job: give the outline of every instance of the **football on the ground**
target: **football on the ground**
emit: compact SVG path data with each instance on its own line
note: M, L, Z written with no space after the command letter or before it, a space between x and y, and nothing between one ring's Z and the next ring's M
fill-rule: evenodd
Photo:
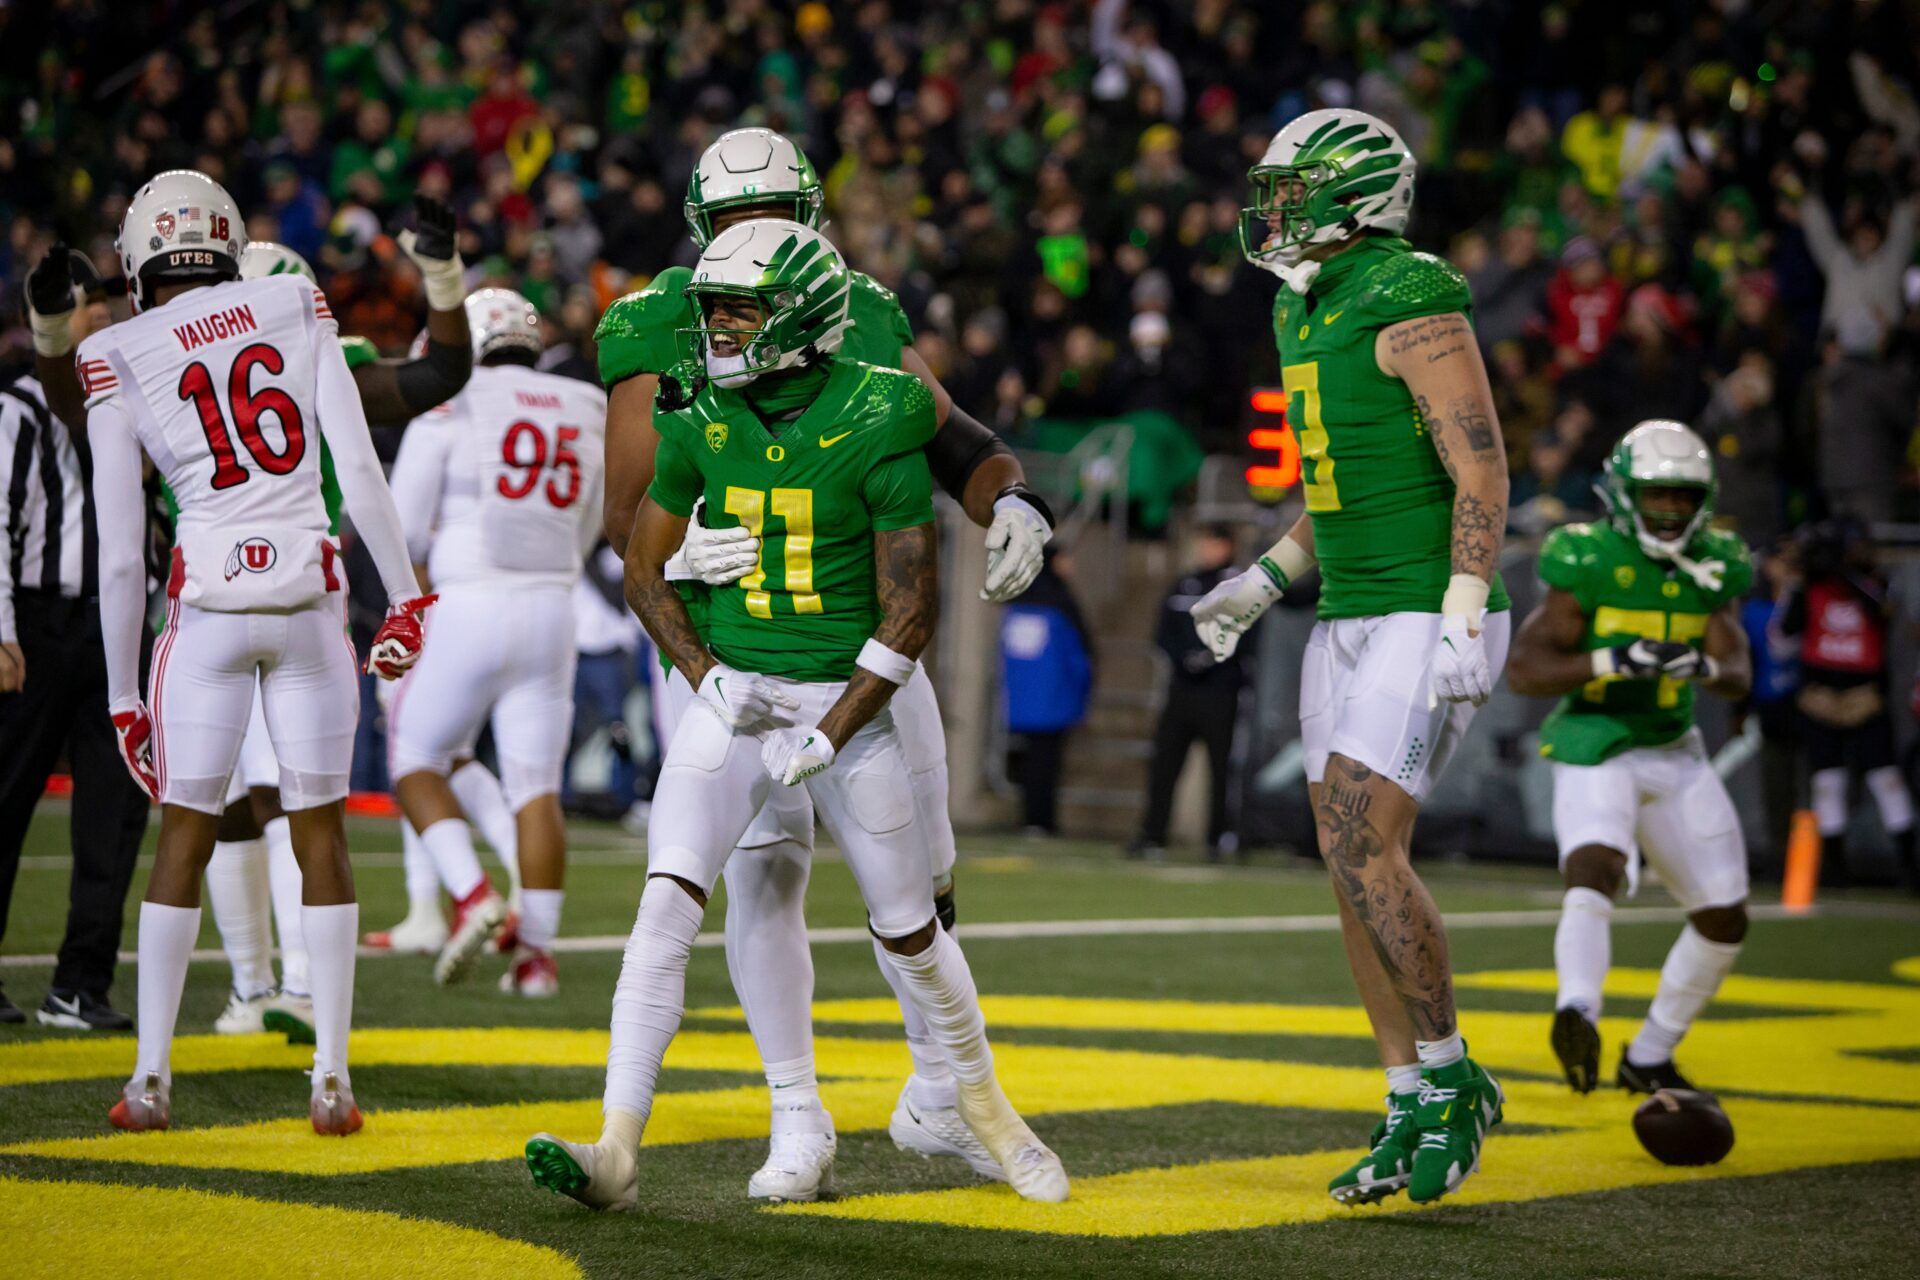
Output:
M1699 1090L1661 1089L1650 1096L1634 1111L1633 1128L1643 1147L1663 1164L1683 1166L1715 1165L1731 1151L1735 1138L1732 1124L1714 1095Z

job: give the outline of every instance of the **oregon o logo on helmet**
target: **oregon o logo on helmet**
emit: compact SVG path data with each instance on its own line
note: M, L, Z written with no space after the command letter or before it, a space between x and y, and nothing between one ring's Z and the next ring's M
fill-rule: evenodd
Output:
M265 538L253 537L237 543L228 556L225 567L225 579L230 582L242 572L265 573L273 567L277 559L277 553L273 544Z

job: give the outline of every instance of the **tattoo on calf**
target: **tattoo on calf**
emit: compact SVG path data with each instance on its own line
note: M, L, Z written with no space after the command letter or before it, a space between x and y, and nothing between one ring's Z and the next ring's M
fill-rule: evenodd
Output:
M1367 933L1382 966L1420 1039L1440 1039L1452 1034L1456 1026L1447 944L1439 914L1425 888L1402 857L1382 857L1389 845L1370 817L1377 775L1364 766L1338 755L1330 758L1315 812L1324 856L1336 886Z

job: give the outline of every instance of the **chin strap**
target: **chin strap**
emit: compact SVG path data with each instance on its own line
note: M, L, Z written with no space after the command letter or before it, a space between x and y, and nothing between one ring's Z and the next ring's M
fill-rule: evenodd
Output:
M1711 593L1721 591L1727 565L1721 560L1694 561L1681 552L1675 550L1670 557L1673 563L1690 577L1701 590Z
M1267 268L1279 278L1287 287L1300 296L1306 295L1320 272L1323 264L1315 260L1303 260L1291 263L1270 263Z

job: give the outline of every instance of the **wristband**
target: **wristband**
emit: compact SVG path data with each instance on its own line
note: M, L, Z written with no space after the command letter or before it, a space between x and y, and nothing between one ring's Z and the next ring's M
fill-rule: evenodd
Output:
M1596 678L1602 678L1617 674L1611 646L1593 650L1590 656L1592 672Z
M34 349L38 355L50 358L58 358L66 355L72 350L74 345L69 324L71 311L51 316L44 316L29 308L29 317Z
M1023 483L1016 483L1003 488L996 496L994 505L997 510L1001 501L1011 498L1017 499L1033 509L1044 521L1050 533L1055 529L1056 521L1051 509L1041 496L1030 489Z
M1284 590L1317 564L1315 556L1289 536L1283 536L1257 562L1279 589Z
M869 638L858 655L856 665L898 686L902 686L910 680L917 667L916 661L891 649L874 638Z
M1453 574L1443 597L1441 611L1444 616L1462 616L1472 625L1477 627L1484 613L1491 588L1487 581L1471 574Z
M449 259L428 258L415 253L416 234L409 229L400 234L399 245L421 271L424 288L430 309L443 312L462 309L465 300L464 265L457 250Z

